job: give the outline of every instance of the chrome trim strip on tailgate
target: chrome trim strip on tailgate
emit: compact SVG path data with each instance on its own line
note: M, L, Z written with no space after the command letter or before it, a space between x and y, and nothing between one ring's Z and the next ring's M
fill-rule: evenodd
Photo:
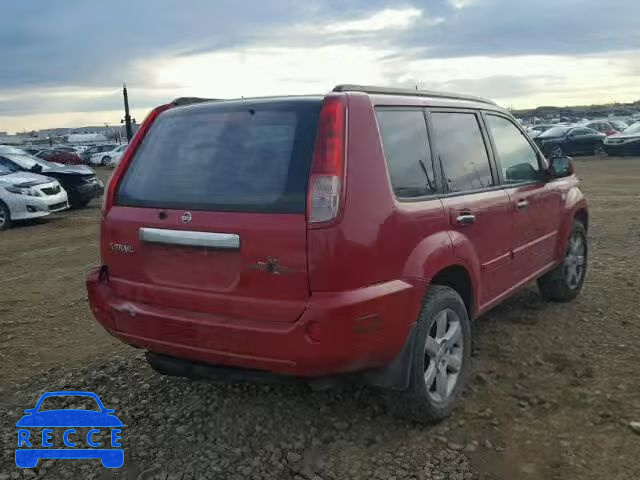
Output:
M180 230L173 230L150 228L139 228L139 239L146 242L169 244L176 245L225 249L232 249L236 250L240 248L240 238L238 234L220 233Z

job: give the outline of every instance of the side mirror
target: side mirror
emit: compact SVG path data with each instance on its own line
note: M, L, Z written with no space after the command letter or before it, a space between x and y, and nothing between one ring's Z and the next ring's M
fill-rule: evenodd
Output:
M563 156L559 157L555 157L548 159L549 164L548 171L550 178L561 178L569 176L573 174L574 170L572 158L567 156Z
M41 165L37 164L36 164L29 170L32 172L37 173L41 173L43 169Z

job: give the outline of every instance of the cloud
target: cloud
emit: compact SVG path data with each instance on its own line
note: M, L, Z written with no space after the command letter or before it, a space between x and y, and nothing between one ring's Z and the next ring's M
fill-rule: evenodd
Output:
M0 97L0 116L25 115L32 115L45 112L49 113L74 112L115 111L123 108L123 98L121 89L89 90L84 91L72 90L45 89L32 93L15 93ZM166 103L174 98L175 90L143 90L132 97L131 104L132 108L140 107L144 108L148 106Z
M422 11L414 8L410 8L398 10L387 9L377 12L365 18L338 22L326 25L323 29L326 33L365 32L378 31L388 29L406 29L416 22L422 15Z
M532 1L488 0L466 1L454 0L449 3L451 10L445 17L446 22L429 29L416 28L400 33L394 41L401 46L420 46L417 54L422 57L437 58L482 55L502 56L511 55L573 55L640 50L640 31L635 20L640 13L640 2L633 0L619 1L615 3L604 3L600 0L540 0Z
M592 101L625 99L634 94L634 77L640 69L640 30L636 26L640 3L634 0L619 0L608 5L599 0L409 0L390 3L384 0L274 0L267 2L255 0L192 0L186 4L177 0L114 0L104 3L70 0L63 2L15 2L2 1L3 27L0 31L0 66L0 131L32 118L38 113L116 111L120 108L119 87L123 80L130 86L132 103L141 111L175 96L196 94L218 96L324 92L336 83L420 84L481 94L514 103Z
M461 9L469 6L476 2L474 1L476 0L448 0L449 4L454 8L457 9Z

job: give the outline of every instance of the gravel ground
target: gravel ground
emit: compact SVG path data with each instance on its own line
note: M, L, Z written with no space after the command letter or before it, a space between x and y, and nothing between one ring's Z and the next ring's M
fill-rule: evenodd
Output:
M2 233L0 248L0 403L1 431L0 480L28 478L111 479L219 478L224 479L362 479L629 480L640 479L640 436L631 426L640 419L640 315L637 305L637 290L640 285L640 209L640 158L577 159L577 168L591 207L590 269L583 293L575 302L563 305L542 303L534 287L528 288L484 316L475 324L474 377L455 415L434 428L415 425L388 417L377 391L349 387L327 392L313 392L305 386L224 385L163 377L150 370L140 352L121 345L97 327L86 307L82 273L97 260L97 206ZM95 391L123 422L124 467L114 470L102 468L99 461L42 461L32 470L16 469L13 459L16 437L15 423L44 391L72 389Z
M19 390L32 392L23 403L33 405L41 392L47 388L88 390L96 392L108 408L115 408L117 416L123 421L123 447L126 453L125 466L113 472L101 468L98 460L73 463L59 461L42 462L32 471L42 478L138 478L295 479L388 478L459 479L475 479L463 448L420 427L396 421L383 414L382 404L373 392L350 388L319 393L311 391L305 386L220 385L159 376L146 367L143 356L138 355L117 357L62 375L55 372ZM14 444L15 429L3 432L3 444L9 446ZM17 418L24 406L16 410L0 411L2 418ZM11 460L14 451L10 448L4 452L4 460ZM19 478L15 468L8 468L13 478Z

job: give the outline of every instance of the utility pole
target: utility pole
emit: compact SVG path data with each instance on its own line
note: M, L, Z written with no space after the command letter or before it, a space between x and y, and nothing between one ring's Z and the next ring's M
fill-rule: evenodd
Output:
M129 143L133 137L132 126L132 120L130 115L128 99L128 94L126 84L123 84L123 92L124 102L125 114L124 121L126 128L126 134Z

